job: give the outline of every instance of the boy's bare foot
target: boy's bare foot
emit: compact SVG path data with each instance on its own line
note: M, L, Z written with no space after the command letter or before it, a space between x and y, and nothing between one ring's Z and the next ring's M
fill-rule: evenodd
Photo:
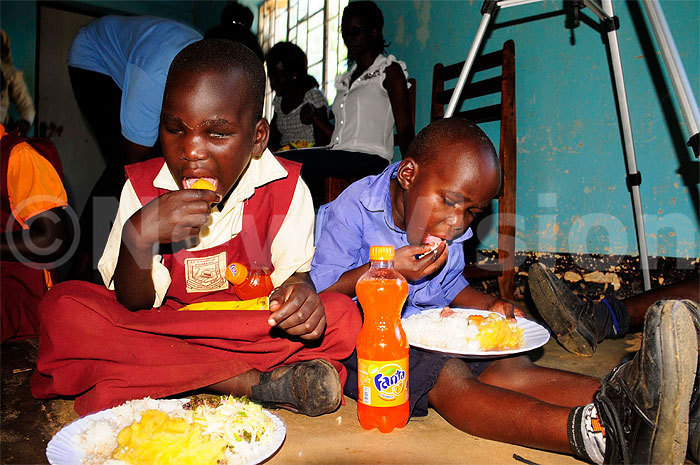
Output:
M259 384L252 386L252 399L269 408L283 408L311 416L316 416L334 411L340 405L342 393L339 375L335 368L326 360L317 359L279 367L270 372L261 373Z
M689 307L682 301L669 301L658 301L647 310L641 348L632 360L617 367L604 378L594 401L606 433L605 463L670 463L679 464L684 462L687 448L689 410L698 357L697 336Z
M528 283L532 298L540 314L555 336L558 342L568 351L581 356L590 356L596 351L598 336L594 316L594 308L592 304L581 300L555 275L538 262L529 267L528 276Z

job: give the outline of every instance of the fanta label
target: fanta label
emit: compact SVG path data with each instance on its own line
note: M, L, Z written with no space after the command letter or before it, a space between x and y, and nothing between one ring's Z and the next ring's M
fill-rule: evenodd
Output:
M358 402L375 407L391 407L401 405L408 401L408 356L399 360L383 361L375 361L358 358Z

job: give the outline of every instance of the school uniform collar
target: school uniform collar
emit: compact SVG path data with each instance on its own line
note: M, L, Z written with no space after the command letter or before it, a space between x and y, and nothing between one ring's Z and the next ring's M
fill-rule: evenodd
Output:
M382 173L375 177L370 181L368 186L360 196L360 204L369 212L382 214L386 225L392 230L405 236L406 232L394 224L393 220L390 183L396 177L400 161L388 166ZM473 232L470 226L463 235L450 242L455 243L460 243L472 237Z
M286 178L289 174L285 169L267 148L259 159L252 159L248 168L240 180L224 206L221 210L223 213L232 209L235 205L248 199L254 194L255 189L276 180ZM173 191L181 189L179 185L172 175L166 164L165 162L153 182L154 187Z

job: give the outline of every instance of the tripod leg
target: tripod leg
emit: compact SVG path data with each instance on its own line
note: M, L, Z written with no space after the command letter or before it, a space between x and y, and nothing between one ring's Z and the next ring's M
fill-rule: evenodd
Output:
M482 19L476 33L475 38L469 50L468 54L449 103L444 115L445 119L453 116L463 89L476 56L480 48L486 31L491 19L492 15L495 11L492 7L489 11L483 11ZM491 3L496 7L495 0Z
M696 157L700 157L698 150L698 135L700 116L699 110L682 63L663 13L657 0L643 0L642 2L653 30L670 79L672 83L679 105L689 132L690 140L688 144L692 146Z
M616 28L609 28L607 35L614 77L623 135L624 150L627 162L627 182L631 192L640 259L640 265L643 277L644 290L651 289L645 231L639 186L641 182L641 176L637 169L635 152L623 73L617 36ZM602 0L603 9L610 18L614 18L612 0Z

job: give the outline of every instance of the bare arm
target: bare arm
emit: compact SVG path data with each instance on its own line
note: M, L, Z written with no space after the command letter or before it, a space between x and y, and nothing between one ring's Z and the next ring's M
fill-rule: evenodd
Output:
M443 241L434 252L421 256L426 252L430 251L432 246L428 245L407 245L396 250L394 265L395 269L410 282L416 281L437 271L446 263L448 250L447 245ZM327 291L342 293L355 298L355 286L360 277L368 270L370 265L368 263L343 273L335 283L328 287Z
M316 145L327 145L329 142L334 129L334 125L330 123L326 107L316 107L309 103L306 103L300 111L300 119L303 124L313 124L314 137Z
M497 297L482 293L475 289L471 286L467 286L456 296L451 305L455 307L460 307L487 310L502 314L508 318L513 318L514 316L525 317L523 310L519 306L515 305L511 302L500 299Z
M51 263L65 256L70 246L71 231L69 217L62 207L57 207L38 214L27 220L28 229L3 233L0 237L1 256L3 261L29 261L37 263Z
M347 295L352 298L356 296L355 290L355 286L360 277L369 269L369 262L356 268L345 272L339 277L337 281L326 289L329 292L338 292Z
M144 146L130 141L122 136L121 135L122 150L125 165L146 160L152 155L153 147Z
M415 131L411 117L412 110L410 106L407 82L402 69L398 63L394 63L386 68L386 76L383 85L388 92L397 131L396 135L402 155L405 156L412 141L415 135Z

